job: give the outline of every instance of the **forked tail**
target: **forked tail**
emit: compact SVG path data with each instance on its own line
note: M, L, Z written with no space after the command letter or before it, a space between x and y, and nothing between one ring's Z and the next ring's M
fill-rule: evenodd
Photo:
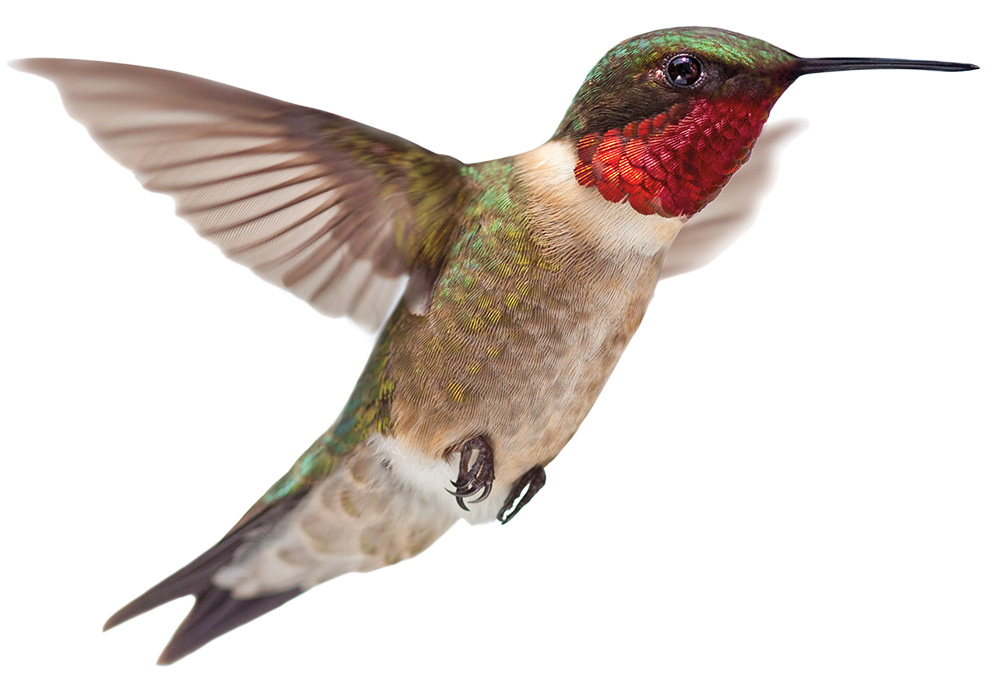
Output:
M106 630L162 604L187 595L195 595L195 604L159 658L159 664L169 664L196 650L213 639L276 608L316 584L350 571L369 571L414 556L443 534L455 522L455 516L439 509L439 504L404 484L375 455L371 447L363 444L341 459L330 464L330 472L304 488L270 502L261 501L221 541L190 563L115 613L104 626Z

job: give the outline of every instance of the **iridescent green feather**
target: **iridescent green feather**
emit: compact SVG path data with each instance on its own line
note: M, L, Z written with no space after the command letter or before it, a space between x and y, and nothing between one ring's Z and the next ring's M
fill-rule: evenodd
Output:
M462 165L457 159L436 154L397 137L371 128L345 131L342 126L332 123L327 126L326 143L332 148L347 155L355 162L372 173L378 182L380 202L390 202L397 196L403 198L412 210L412 222L406 215L398 215L393 230L396 248L406 259L406 266L411 275L420 271L436 276L445 255L451 232L456 223L455 215L464 204L465 190L461 175Z
M602 102L617 99L627 102L628 98L620 97L629 90L633 99L637 96L634 89L643 85L636 81L648 72L657 68L664 57L679 53L696 54L713 61L736 68L762 70L790 65L796 58L785 51L758 39L720 29L701 27L684 27L647 33L622 42L610 50L592 69L577 94L557 132L555 137L576 137L585 133L587 117L593 109L602 107Z
M295 463L292 468L265 493L262 502L272 502L295 493L311 485L314 481L335 471L344 457L360 443L365 442L374 432L387 433L391 430L391 407L395 384L385 378L384 371L388 357L391 328L387 326L383 331L365 369L339 418ZM400 304L391 320L396 322L404 310Z

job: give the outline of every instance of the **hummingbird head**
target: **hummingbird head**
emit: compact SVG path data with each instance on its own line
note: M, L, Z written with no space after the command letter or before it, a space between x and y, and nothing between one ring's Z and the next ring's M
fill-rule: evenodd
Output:
M975 65L922 61L863 58L800 58L763 41L721 29L692 27L653 31L625 41L610 50L590 72L553 138L568 141L577 147L576 180L583 186L597 188L605 199L616 203L626 199L638 213L687 218L705 207L747 159L774 103L794 80L804 74L845 70L899 68L953 71L976 69Z

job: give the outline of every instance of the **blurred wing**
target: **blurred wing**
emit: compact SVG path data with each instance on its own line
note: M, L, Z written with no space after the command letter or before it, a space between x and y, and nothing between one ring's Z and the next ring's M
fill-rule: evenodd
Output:
M459 161L424 150L406 140L344 118L181 73L112 63L53 59L31 59L14 63L15 68L53 80L70 115L84 124L97 143L118 162L132 170L147 189L168 194L176 200L177 213L232 259L250 268L263 278L294 293L328 316L347 315L369 330L377 327L390 309L407 274L411 277L406 293L407 305L417 314L426 309L462 192Z
M716 199L684 225L665 256L660 275L661 279L689 272L703 267L716 258L749 229L759 205L773 184L779 154L790 141L805 129L805 120L788 120L766 127L755 145L750 160L735 173Z

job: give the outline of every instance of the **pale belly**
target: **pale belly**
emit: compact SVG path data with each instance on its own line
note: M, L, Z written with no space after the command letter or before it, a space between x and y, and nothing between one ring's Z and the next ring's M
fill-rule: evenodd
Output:
M440 502L443 509L474 522L493 519L507 497L510 485L531 468L549 463L573 435L592 406L644 314L658 278L659 260L654 258L571 280L562 297L546 298L544 303L535 304L504 325L457 337L454 319L430 317L416 323L393 347L390 363L396 388L392 411L392 430L370 439L384 463L394 468L400 478ZM476 436L484 436L493 448L496 477L491 498L465 513L446 491L458 475L459 454L449 450Z

